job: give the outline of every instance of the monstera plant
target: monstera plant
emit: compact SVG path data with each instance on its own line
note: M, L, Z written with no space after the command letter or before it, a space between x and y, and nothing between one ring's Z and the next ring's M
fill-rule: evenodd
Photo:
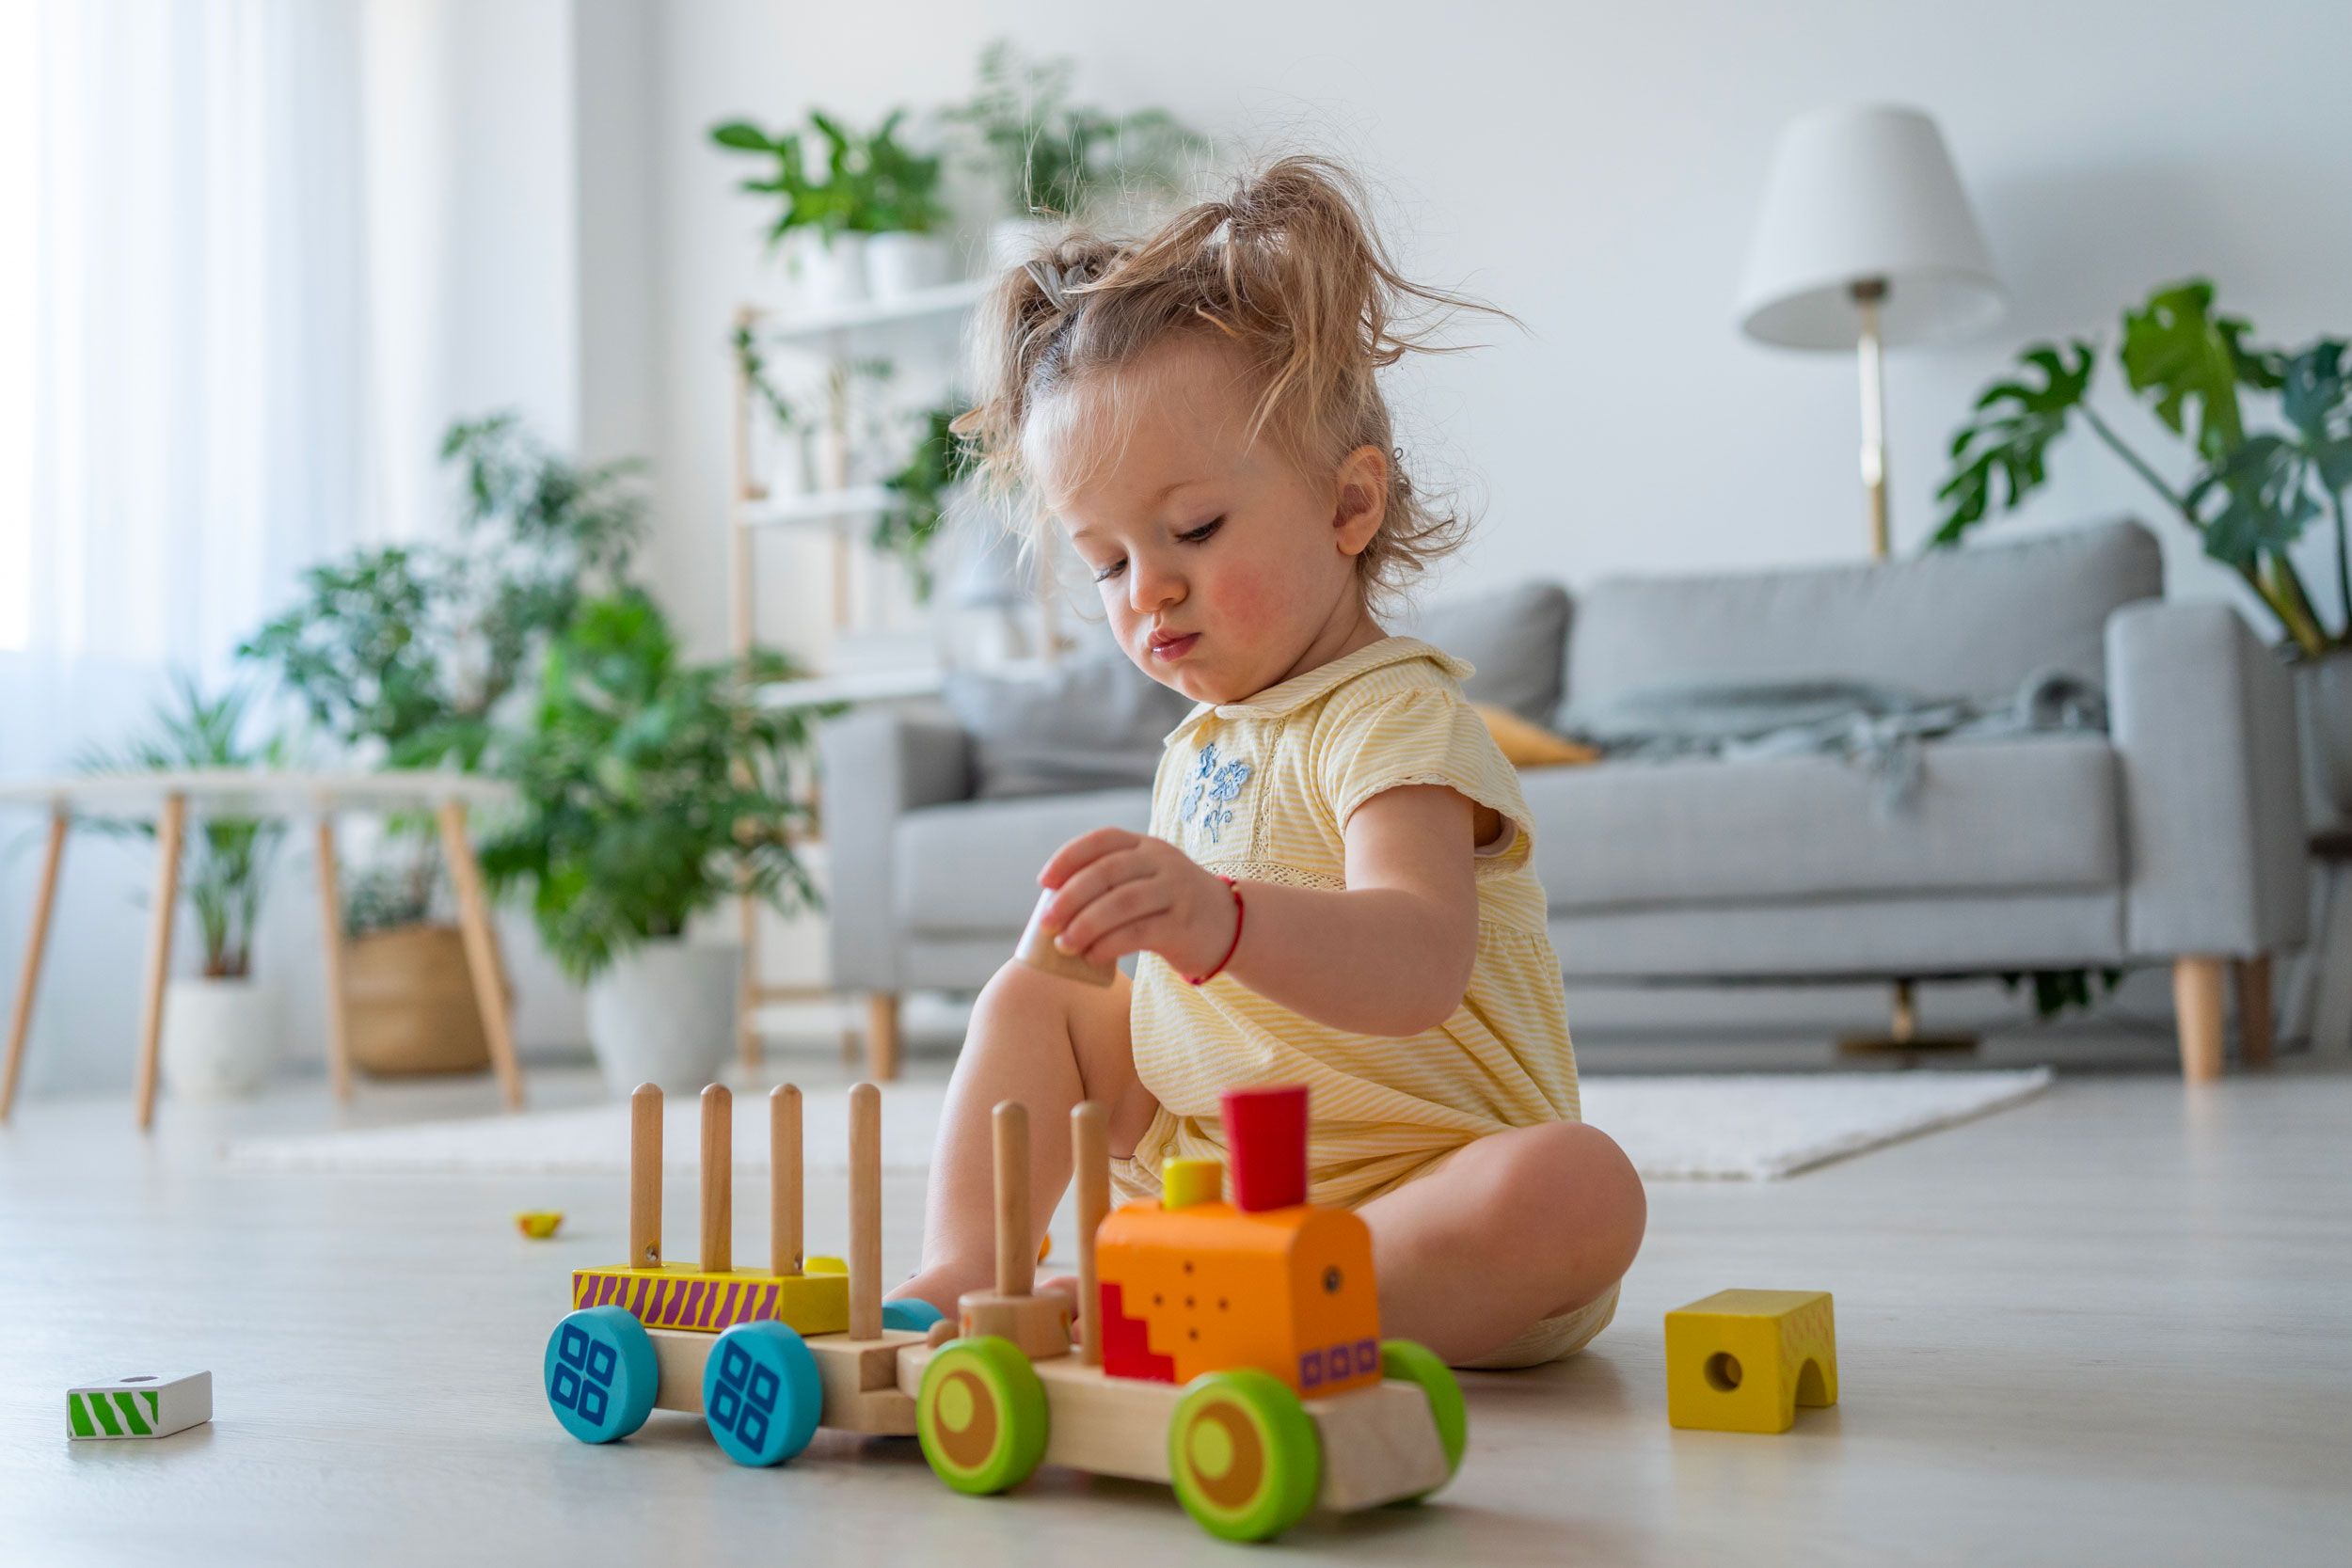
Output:
M2259 344L2248 321L2216 312L2213 284L2193 279L2160 288L2123 315L2115 357L2127 388L2193 450L2193 467L2184 483L2171 483L2099 413L2089 398L2102 357L2101 344L2083 339L2033 344L2021 353L2015 372L1985 388L1949 447L1951 470L1938 493L1943 514L1932 546L1953 545L1994 513L2014 508L2045 483L2051 448L2075 425L2086 429L2158 498L2167 513L2198 534L2205 553L2233 571L2275 619L2293 653L2309 660L2352 645L2352 556L2347 556L2347 490L2352 490L2352 345L2326 336L2295 350ZM2315 527L2326 529L2333 610L2316 602L2296 560L2296 548Z

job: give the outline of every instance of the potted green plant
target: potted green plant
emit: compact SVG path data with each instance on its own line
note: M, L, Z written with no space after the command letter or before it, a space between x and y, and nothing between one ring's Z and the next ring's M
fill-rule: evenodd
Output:
M953 259L938 230L947 214L938 197L942 160L914 153L897 138L905 111L893 111L871 135L859 135L825 111L811 111L809 131L771 134L748 119L723 121L708 133L714 145L773 164L767 174L739 182L740 191L774 198L779 209L768 233L798 288L796 308L809 312L835 309L871 297L887 298L948 280Z
M360 766L478 769L504 709L581 599L625 572L640 531L643 502L630 462L583 467L549 451L509 414L455 423L441 447L463 495L460 532L450 546L398 546L359 551L306 571L298 598L240 647L241 656L272 672L322 737ZM488 1064L460 933L443 915L443 864L430 820L393 818L384 842L344 867L347 1016L352 1060L377 1074L478 1069Z
M1152 204L1182 196L1187 177L1212 152L1212 143L1163 109L1148 109L1119 115L1067 103L1073 65L1067 56L1030 61L1007 39L989 43L979 59L979 86L969 100L941 116L967 135L963 161L989 180L999 195L1003 214L989 231L989 261L994 271L1016 263L1054 222L1065 220L1112 221L1115 202Z
M164 1028L172 1045L161 1061L165 1086L175 1098L214 1099L252 1094L264 1085L282 1051L278 990L253 975L254 933L284 830L278 822L232 816L203 818L183 849L181 890L195 918L201 954L200 974L167 982ZM286 759L286 741L275 735L255 736L250 692L238 687L209 697L191 675L175 674L170 697L155 708L151 731L115 749L92 750L80 762L85 772L120 774L185 769L241 769L280 767ZM117 835L153 839L152 821L101 821L93 824Z
M689 943L685 935L693 917L746 893L786 911L816 902L817 894L792 847L791 832L807 815L798 798L812 714L766 706L758 688L794 673L790 660L771 650L716 663L687 662L655 601L633 588L584 605L548 654L534 711L503 753L500 769L518 786L523 806L514 821L486 837L480 855L487 881L503 896L526 895L544 943L567 974L588 986L588 1030L600 1067L616 1093L645 1081L694 1090L714 1077L733 1040L739 954L732 943Z
M905 464L883 481L884 487L897 495L899 503L876 517L870 539L876 550L898 556L906 565L918 601L929 602L934 583L931 556L955 489L968 476L974 458L970 447L948 427L969 405L968 400L953 396L914 415L918 434Z
M2140 306L2124 310L2116 356L2127 388L2191 448L2186 480L2172 483L2105 420L2089 400L2102 347L2089 339L2031 345L2021 353L2016 372L1986 388L1948 446L1952 470L1937 493L1944 514L1933 546L1954 545L1995 510L2011 510L2045 482L2049 448L2077 420L2153 493L2166 512L2196 534L2207 555L2227 566L2278 624L2281 652L2296 665L2312 786L2343 816L2352 816L2352 554L2347 553L2347 490L2352 488L2352 345L2326 337L2292 350L2257 345L2244 319L2215 313L2213 284L2195 278L2155 289ZM2321 523L2319 556L2332 579L2333 614L2313 598L2295 555ZM2249 404L2276 415L2274 425L2257 429L2249 420Z

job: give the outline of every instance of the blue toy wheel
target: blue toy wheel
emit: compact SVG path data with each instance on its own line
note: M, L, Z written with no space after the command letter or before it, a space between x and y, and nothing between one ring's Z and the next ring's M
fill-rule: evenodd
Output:
M739 1323L717 1338L706 1361L702 1389L706 1418L715 1440L729 1456L746 1466L768 1466L790 1459L808 1445L819 1422L823 1392L815 1358L798 1333L781 1321L762 1320Z
M918 1298L905 1298L883 1303L882 1320L883 1328L926 1333L933 1323L943 1320L945 1315L929 1302Z
M628 1436L642 1427L653 1407L659 1376L658 1361L649 1337L640 1321L624 1307L609 1305L574 1311L562 1319L548 1342L543 1363L543 1380L551 1411L566 1432L585 1443L605 1443Z

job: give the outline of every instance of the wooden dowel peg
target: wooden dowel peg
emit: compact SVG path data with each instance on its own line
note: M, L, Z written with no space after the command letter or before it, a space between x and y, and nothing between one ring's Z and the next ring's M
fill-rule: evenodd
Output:
M850 1246L849 1262L850 1338L870 1339L882 1333L880 1092L872 1084L858 1084L850 1093Z
M698 1267L705 1273L725 1273L732 1268L731 1251L732 1134L733 1119L731 1092L723 1085L709 1085L702 1091L701 1184L701 1254Z
M1033 1292L1035 1261L1030 1212L1029 1143L1025 1106L1009 1100L993 1107L993 1133L995 1223L995 1293L1001 1296L1025 1296Z
M662 1204L662 1093L658 1085L648 1083L638 1085L631 1095L629 1236L629 1259L631 1267L651 1268L660 1267Z
M797 1086L788 1084L776 1086L770 1095L771 1189L771 1269L777 1275L796 1275L802 1273L803 1251L803 1098Z
M1088 1365L1102 1364L1101 1337L1097 1331L1098 1287L1095 1234L1108 1208L1109 1182L1105 1107L1096 1101L1083 1101L1072 1111L1073 1154L1078 1241L1079 1308L1083 1362Z

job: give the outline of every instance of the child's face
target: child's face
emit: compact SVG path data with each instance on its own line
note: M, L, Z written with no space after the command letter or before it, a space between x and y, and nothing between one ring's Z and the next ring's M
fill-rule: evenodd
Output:
M1376 448L1359 448L1323 484L1311 483L1266 441L1242 445L1252 401L1235 357L1212 341L1188 336L1157 350L1134 368L1128 394L1135 402L1124 448L1110 454L1082 450L1068 467L1083 476L1074 491L1047 485L1062 525L1094 576L1120 645L1144 672L1198 702L1238 702L1341 654L1370 626L1354 561L1376 532L1385 499L1386 459Z

